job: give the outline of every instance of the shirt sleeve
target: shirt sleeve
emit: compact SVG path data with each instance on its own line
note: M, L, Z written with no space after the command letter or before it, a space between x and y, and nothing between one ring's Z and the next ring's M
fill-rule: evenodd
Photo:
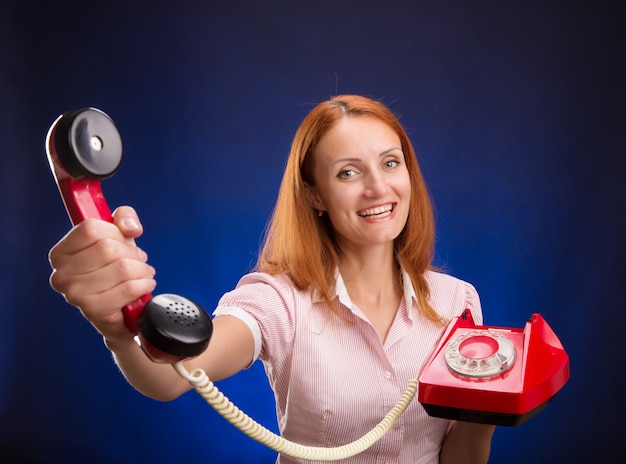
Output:
M279 359L287 354L292 344L295 329L294 318L295 301L294 288L291 283L286 277L272 276L262 273L252 273L246 275L240 280L235 289L222 296L214 313L214 317L228 316L237 317L247 325L253 334L255 346L253 362L259 359L267 359L271 357Z
M470 309L474 322L478 325L482 325L483 318L480 299L475 287L471 284L455 277L440 273L430 272L425 275L429 284L430 294L430 301L437 313L445 319L450 320L461 315L466 309Z
M465 298L466 308L470 310L471 314L476 325L483 325L483 316L481 304L479 296L477 291L473 285L467 282L463 282L465 289Z

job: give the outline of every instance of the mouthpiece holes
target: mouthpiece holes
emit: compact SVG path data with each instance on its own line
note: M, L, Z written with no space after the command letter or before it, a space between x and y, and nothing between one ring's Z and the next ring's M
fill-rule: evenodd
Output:
M167 317L177 324L188 327L196 325L199 316L199 312L197 308L191 305L177 301L173 301L168 304L165 313Z
M196 356L205 350L212 334L212 322L210 317L203 308L191 300L175 294L161 294L153 297L147 302L138 320L138 330L146 346L153 350L151 356L152 360L161 359L157 362L171 362L172 356L185 358ZM162 352L171 356L161 357ZM161 354L156 354L157 349Z

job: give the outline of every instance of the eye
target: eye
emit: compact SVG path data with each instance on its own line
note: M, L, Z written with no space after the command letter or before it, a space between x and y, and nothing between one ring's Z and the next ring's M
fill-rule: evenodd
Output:
M383 167L386 169L392 169L400 165L400 161L396 159L388 159L383 165Z
M340 179L348 179L355 176L356 175L356 171L352 169L347 169L340 171L337 175L337 177Z

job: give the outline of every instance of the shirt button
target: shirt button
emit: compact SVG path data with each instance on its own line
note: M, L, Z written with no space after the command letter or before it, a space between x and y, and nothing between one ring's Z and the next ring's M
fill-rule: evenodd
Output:
M387 371L385 371L384 374L385 379L390 379L391 377L391 372Z

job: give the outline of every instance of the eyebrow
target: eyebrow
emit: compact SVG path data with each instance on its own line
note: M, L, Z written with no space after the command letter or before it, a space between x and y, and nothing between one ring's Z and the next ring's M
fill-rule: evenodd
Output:
M348 158L343 158L335 161L331 164L333 165L344 162L358 162L362 161L362 158L354 157L346 157ZM380 157L384 156L393 151L398 150L402 153L402 149L399 147L393 147L386 150L385 150L377 155Z

